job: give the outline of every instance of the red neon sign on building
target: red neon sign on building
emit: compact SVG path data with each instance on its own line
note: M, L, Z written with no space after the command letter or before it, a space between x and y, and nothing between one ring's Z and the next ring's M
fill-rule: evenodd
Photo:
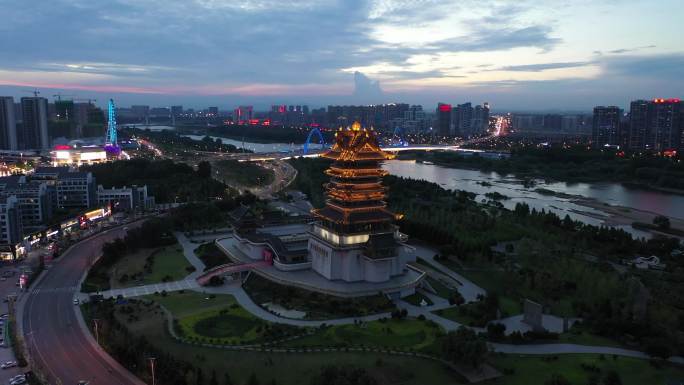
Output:
M450 104L442 104L438 106L439 110L439 111L444 112L450 112L452 108Z

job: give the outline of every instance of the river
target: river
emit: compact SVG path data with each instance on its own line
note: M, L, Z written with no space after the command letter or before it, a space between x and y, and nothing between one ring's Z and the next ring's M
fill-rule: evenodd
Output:
M284 153L301 150L304 144L286 143L256 143L231 139L223 137L210 136L213 140L220 139L225 144L230 144L235 146L238 148L244 148L255 153L269 153L280 152ZM159 125L151 126L130 125L142 129L150 129L151 131L174 130L175 128L171 126ZM200 140L204 138L204 135L194 135L188 134L182 136L191 138L196 140ZM310 143L310 149L315 150L320 149L321 145L317 143Z
M622 206L638 210L667 216L674 219L684 220L684 196L643 189L629 188L617 183L581 183L549 182L539 179L534 187L524 187L522 179L509 175L501 175L497 173L474 170L442 167L437 165L420 163L413 161L393 160L384 162L383 168L394 175L433 182L445 188L463 190L477 194L477 200L487 199L484 195L489 192L496 192L510 198L499 201L507 208L512 209L518 203L526 203L532 208L554 212L563 218L567 213L571 218L595 225L603 224L607 214L603 210L583 205L581 199L543 194L534 191L540 188L584 198L613 206ZM620 227L638 237L651 237L650 233L634 229L629 225L623 224L614 227Z
M582 183L548 182L537 179L535 187L525 187L522 180L512 175L503 175L493 172L442 167L437 165L420 163L414 161L392 160L384 163L383 168L394 175L433 182L447 189L457 189L475 193L478 200L487 199L484 194L494 191L510 198L499 201L507 208L512 209L518 203L526 203L532 208L554 212L563 218L566 214L574 219L596 225L604 224L609 214L599 208L603 204L614 206L622 206L640 211L664 215L677 220L684 220L684 196L651 190L626 187L618 183ZM244 142L244 148L248 149L256 153L275 152L288 152L302 148L302 144ZM541 188L588 199L600 203L591 207L577 199L537 193L535 190ZM614 226L622 228L638 237L650 237L651 233L633 229L628 223L619 223ZM221 139L223 143L234 145L239 148L243 148L243 142L227 138L211 136L215 139ZM174 129L168 126L150 126L151 130ZM183 135L197 140L202 139L202 135ZM311 144L311 148L321 148L316 144Z

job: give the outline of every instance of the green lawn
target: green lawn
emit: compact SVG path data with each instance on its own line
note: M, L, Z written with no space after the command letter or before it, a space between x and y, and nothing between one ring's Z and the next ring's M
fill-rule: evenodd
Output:
M164 320L161 313L151 310L142 310L132 322L124 319L126 327L135 335L143 336L159 349L177 358L196 366L201 367L206 376L215 371L221 385L224 373L229 373L235 385L245 384L249 376L255 372L260 384L270 384L272 380L279 385L298 385L305 384L325 366L350 366L367 369L382 384L421 385L427 384L448 385L463 384L458 376L440 364L428 360L371 353L355 353L277 354L206 348L179 343L170 337L164 330ZM172 300L167 297L163 300L172 307L180 305L180 297Z
M452 307L435 311L433 312L439 316L462 324L468 326L476 321L474 318L466 314L461 314L458 306L454 306L456 307Z
M508 369L514 369L514 373L486 383L488 385L519 385L542 384L554 373L562 375L573 385L582 385L587 384L589 378L592 373L582 368L581 364L597 366L604 373L609 370L614 370L618 372L624 385L658 385L665 384L666 379L684 379L684 370L680 367L669 366L659 369L650 364L648 360L624 357L605 356L603 360L597 355L573 355L556 355L557 359L550 360L539 356L501 355L494 355L491 361L497 369L501 371Z
M390 319L383 322L375 321L354 325L344 325L332 326L318 331L313 335L288 342L287 346L301 347L316 346L366 346L400 348L411 348L417 350L430 349L435 342L437 336L444 333L439 326L431 322L411 319L398 320Z
M191 291L184 291L182 292L173 292L169 293L165 296L157 295L151 295L140 297L159 303L172 313L175 318L180 318L196 314L200 312L222 308L235 304L236 302L232 295L222 294L211 296L207 294Z
M109 270L112 277L110 282L112 288L123 288L162 282L169 281L181 280L191 272L187 269L192 267L185 257L182 248L179 244L154 249L141 249L136 252L123 257ZM151 263L151 267L145 267Z
M177 331L180 335L191 340L209 342L217 344L239 344L263 342L280 339L287 335L301 334L305 331L286 325L270 324L255 317L240 306L232 295L210 295L194 292L176 292L165 295L150 295L143 298L152 300L162 305L173 314L174 319L178 319Z
M167 278L167 280L173 281L182 279L190 273L186 268L193 267L184 256L182 247L178 244L173 246L168 246L157 251L154 255L154 261L152 271L153 272L144 278L146 284L160 282Z
M499 296L499 308L502 312L502 316L506 317L521 314L523 311L522 307L519 301L509 297L503 296Z
M582 326L574 326L567 332L559 334L559 343L570 343L583 345L600 346L604 346L625 347L618 342L618 341L591 333Z

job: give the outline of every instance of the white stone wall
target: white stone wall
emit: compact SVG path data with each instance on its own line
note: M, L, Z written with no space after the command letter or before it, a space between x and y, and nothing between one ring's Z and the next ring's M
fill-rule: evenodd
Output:
M251 259L256 260L263 260L263 251L265 246L255 245L243 240L238 242L238 248L244 253Z

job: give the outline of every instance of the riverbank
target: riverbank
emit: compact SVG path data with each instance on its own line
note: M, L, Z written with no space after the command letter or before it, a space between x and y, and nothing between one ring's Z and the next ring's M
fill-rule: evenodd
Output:
M590 216L603 221L604 225L616 227L627 226L631 226L635 223L642 223L649 224L653 223L653 219L660 214L623 206L616 206L601 202L596 200L583 197L578 197L571 199L574 203L602 212L604 214L598 214L594 211L584 211L580 214ZM684 220L676 218L670 217L670 229L684 233ZM677 235L670 233L660 231L650 228L641 227L637 230L645 231L660 235L672 237Z

